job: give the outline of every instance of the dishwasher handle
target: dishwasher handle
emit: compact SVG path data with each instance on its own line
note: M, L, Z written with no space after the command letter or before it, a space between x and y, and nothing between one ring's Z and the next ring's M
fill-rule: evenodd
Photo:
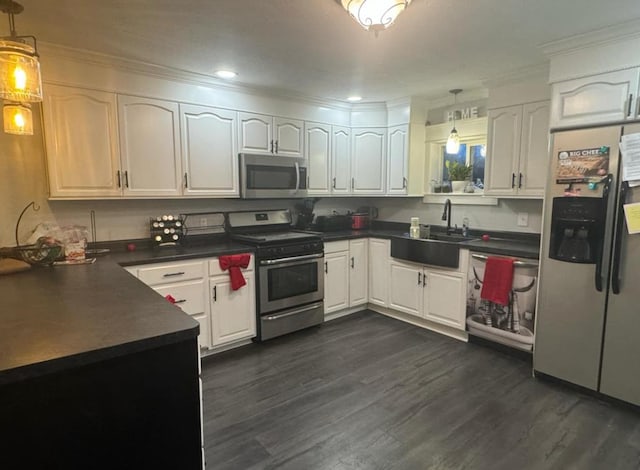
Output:
M531 260L524 261L516 259L514 259L514 267L531 268L538 268L538 262ZM488 256L474 253L470 256L475 259L482 261L486 261L488 258Z

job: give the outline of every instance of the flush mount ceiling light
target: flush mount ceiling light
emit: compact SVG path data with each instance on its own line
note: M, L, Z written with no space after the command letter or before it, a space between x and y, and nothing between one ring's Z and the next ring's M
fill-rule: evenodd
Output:
M454 109L453 114L453 127L447 140L446 146L446 150L447 154L458 154L460 147L460 139L457 131L455 126L456 110ZM454 95L454 107L457 103L456 99L458 94L463 91L461 89L453 89L448 92Z
M10 36L0 38L0 98L14 101L29 102L42 102L42 90L39 60L36 45L36 40L34 36L17 36L15 29L15 22L14 15L23 12L23 6L12 0L0 0L0 10L8 15L9 21Z
M33 135L33 121L31 108L29 104L15 103L7 103L3 105L3 116L4 132L9 134L22 135Z
M361 96L353 95L347 98L348 101L353 102L357 102L362 100L362 98Z
M232 71L226 70L219 70L215 72L216 76L223 79L232 79L236 77L237 73Z
M412 0L337 0L345 10L347 10L354 20L360 24L365 29L369 31L374 31L376 35L380 31L386 29L393 24L398 16L408 7Z

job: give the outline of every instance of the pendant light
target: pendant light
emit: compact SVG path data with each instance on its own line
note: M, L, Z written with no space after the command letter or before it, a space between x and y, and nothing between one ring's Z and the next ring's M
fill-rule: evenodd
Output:
M374 31L376 35L380 31L384 30L393 24L398 16L408 7L412 0L338 0L344 9L348 11L352 18L368 31Z
M33 135L33 121L31 108L29 104L17 103L7 103L3 105L3 116L4 132L9 134L22 135Z
M8 15L9 21L10 36L0 38L0 98L20 102L42 102L42 91L40 67L36 45L36 40L34 36L17 36L15 29L15 22L14 15L23 12L23 6L12 0L0 0L0 10Z
M453 127L447 140L446 147L446 153L455 155L459 152L460 146L460 139L457 131L455 125L455 120L457 111L455 109L455 105L458 103L456 98L459 93L462 92L462 89L453 89L448 92L454 95L454 100L453 123Z

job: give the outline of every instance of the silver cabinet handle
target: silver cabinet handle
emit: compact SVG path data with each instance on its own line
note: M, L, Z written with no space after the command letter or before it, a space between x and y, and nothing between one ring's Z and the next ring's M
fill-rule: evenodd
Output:
M177 272L173 273L169 273L163 274L163 277L171 277L180 276L185 274L185 272Z

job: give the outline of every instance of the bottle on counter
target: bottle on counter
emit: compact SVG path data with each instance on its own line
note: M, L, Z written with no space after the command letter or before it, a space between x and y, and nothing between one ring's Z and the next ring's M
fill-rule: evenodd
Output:
M410 238L420 238L420 229L419 218L417 217L412 217L411 219L410 234Z

